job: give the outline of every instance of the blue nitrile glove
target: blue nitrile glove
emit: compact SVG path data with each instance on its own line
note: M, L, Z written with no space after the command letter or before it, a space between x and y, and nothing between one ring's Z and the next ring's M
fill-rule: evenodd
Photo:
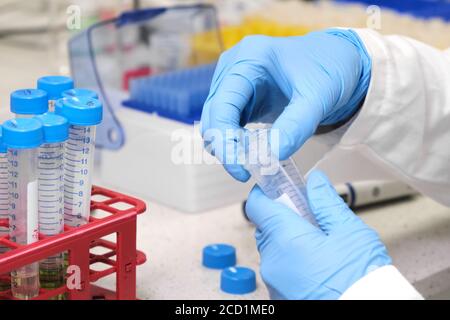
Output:
M201 119L201 130L207 149L223 163L227 171L238 180L245 181L249 178L248 172L234 161L225 161L226 155L225 150L234 150L240 136L232 134L225 135L226 129L236 129L250 122L258 122L273 123L273 129L280 129L280 158L285 159L299 149L308 138L312 136L319 124L335 124L352 116L358 109L367 92L371 73L371 60L357 34L352 30L332 29L320 32L314 32L305 36L285 37L250 36L245 38L234 47L222 54L218 62L212 82L209 95L205 103ZM222 138L216 138L217 130L222 133ZM208 129L217 129L211 134Z
M256 226L256 242L261 257L260 270L262 277L268 288L272 299L337 299L353 284L371 271L379 267L391 264L391 260L385 247L374 230L369 227L358 217L352 212L336 192L325 175L319 171L313 171L309 176L307 183L307 193L312 210L320 229L312 225L284 205L271 200L264 195L259 187L255 187L251 192L246 205L247 216Z

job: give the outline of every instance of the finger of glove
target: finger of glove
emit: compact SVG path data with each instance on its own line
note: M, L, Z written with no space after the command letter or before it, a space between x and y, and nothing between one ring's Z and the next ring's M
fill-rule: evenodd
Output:
M338 227L344 225L353 218L356 218L354 214L339 195L325 174L318 170L314 170L308 175L307 184L307 192L309 204L318 224L323 231L328 234Z
M241 64L233 68L222 78L220 83L205 105L202 117L202 134L207 150L217 157L223 164L228 173L238 180L243 181L247 181L250 176L249 174L238 161L239 142L244 133L241 124L241 119L242 113L245 108L252 108L255 90L255 86L259 84L258 76L255 74L256 69L245 64Z
M282 160L286 159L298 150L305 142L309 138L314 134L322 118L322 109L300 96L298 96L293 98L289 104L275 121L272 127L272 133L271 137L275 137L274 133L278 131L278 141L271 140L272 152L278 152L279 158Z

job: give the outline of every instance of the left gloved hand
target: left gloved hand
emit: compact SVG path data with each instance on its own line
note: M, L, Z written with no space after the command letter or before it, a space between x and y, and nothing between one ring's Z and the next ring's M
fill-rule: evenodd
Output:
M337 193L325 175L317 170L308 175L307 190L310 206L320 229L310 224L296 213L285 206L266 197L259 187L255 187L251 192L246 205L246 213L249 218L256 226L256 243L261 256L260 272L269 290L272 299L337 299L352 285L371 271L379 267L391 264L391 260L385 247L374 230L369 227L358 217L352 212Z

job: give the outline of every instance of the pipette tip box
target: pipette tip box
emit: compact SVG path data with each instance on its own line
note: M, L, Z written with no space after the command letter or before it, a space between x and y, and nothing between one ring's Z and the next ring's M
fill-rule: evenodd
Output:
M161 116L186 123L192 123L199 120L202 111L203 105L208 95L211 82L215 67L215 64L207 64L198 66L146 77L142 77L131 80L130 85L130 98L124 101L122 105L149 113L156 113Z

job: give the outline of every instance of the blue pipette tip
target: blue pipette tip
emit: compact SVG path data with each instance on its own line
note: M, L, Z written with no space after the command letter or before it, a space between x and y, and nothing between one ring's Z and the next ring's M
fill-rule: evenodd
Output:
M221 280L220 284L221 290L227 293L234 294L245 294L250 293L256 290L256 276L255 272L251 269L245 267L238 266L234 267L230 267L223 270L221 274Z
M42 114L48 111L48 96L46 92L42 90L38 89L22 89L14 91L10 95L10 102L11 112L16 114L31 115Z
M68 123L74 125L87 126L95 125L100 124L102 120L103 112L102 103L97 99L90 98L86 97L73 97L71 98L63 98L58 100L55 104L55 113L59 115L64 116L70 122Z
M187 123L191 123L199 119L205 101L207 97L215 68L215 64L208 64L185 69L177 70L142 78L132 79L130 86L130 99L124 102L126 106L147 112L156 112L158 115Z
M68 139L69 131L69 124L66 118L62 116L49 112L42 115L34 117L41 122L43 128L44 134L44 143L56 143L65 141Z
M234 247L230 245L226 244L212 244L203 248L202 257L202 263L205 267L215 269L223 269L232 266L236 265L236 251Z
M2 131L3 143L7 145L8 148L21 149L35 148L40 146L43 142L43 129L40 121L36 119L32 118L18 118L5 121L2 126Z
M59 99L64 91L68 90L73 88L74 86L73 80L69 77L65 76L45 76L37 79L37 88L46 91L48 95L48 100L55 100Z

